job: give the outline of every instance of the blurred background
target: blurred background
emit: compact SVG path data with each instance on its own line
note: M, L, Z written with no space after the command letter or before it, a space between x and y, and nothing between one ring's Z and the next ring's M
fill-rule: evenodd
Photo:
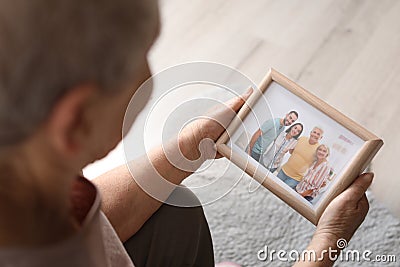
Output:
M385 144L372 163L371 169L375 172L375 179L368 195L371 201L371 209L366 220L349 244L349 249L370 250L375 254L395 254L400 263L400 176L397 170L400 147L400 33L400 1L394 0L254 0L250 1L238 0L233 1L219 0L161 0L160 5L162 24L161 33L149 56L152 70L156 73L170 66L191 61L211 61L225 64L237 69L258 85L271 66L333 106L383 139ZM269 192L262 188L252 193L248 192L249 177L245 176L229 194L217 201L204 207L211 229L217 261L228 260L235 261L244 266L264 266L268 263L257 260L257 252L266 245L271 249L296 249L300 251L306 247L314 230L314 226ZM120 146L106 158L83 171L87 176L92 177L125 161ZM189 179L208 182L226 164L226 160L222 159L213 163L207 171L197 174ZM338 262L335 266L382 266L378 263ZM240 175L240 169L231 166L223 175L227 179ZM225 190L222 185L208 194L218 194ZM271 266L289 266L287 262L272 262ZM393 263L384 266L400 266Z

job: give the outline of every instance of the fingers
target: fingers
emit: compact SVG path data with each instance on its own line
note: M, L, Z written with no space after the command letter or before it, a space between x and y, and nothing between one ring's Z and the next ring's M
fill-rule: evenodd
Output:
M364 173L355 180L351 186L355 187L359 197L361 198L367 190L371 184L373 179L374 175L373 173Z
M373 178L373 173L365 173L361 175L350 185L351 186L342 193L346 195L347 195L348 198L353 200L357 202L361 199L363 198L364 194L372 182Z
M232 99L227 102L226 103L227 106L236 112L242 107L245 102L250 96L253 92L253 89L250 87L245 93Z
M365 217L368 212L369 208L369 203L367 198L365 194L364 193L361 199L358 204L359 208L363 213L363 214Z
M247 100L253 92L253 88L251 87L250 86L244 94L242 94L242 98L245 100Z

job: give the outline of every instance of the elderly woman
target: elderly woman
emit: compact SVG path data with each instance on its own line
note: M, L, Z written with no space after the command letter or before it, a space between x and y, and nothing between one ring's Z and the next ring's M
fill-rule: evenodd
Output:
M296 191L300 194L307 200L311 202L317 195L319 191L325 184L329 176L330 171L330 167L327 158L329 155L330 151L328 146L321 144L317 149L315 155L315 160L312 164L308 169L304 177L301 181L296 187Z
M120 141L124 113L131 98L138 88L151 75L146 57L160 29L157 2L152 0L141 1L135 0L69 0L65 1L43 0L15 1L0 1L0 248L0 266L101 266L214 266L213 249L210 232L201 205L190 190L184 190L183 197L193 200L199 206L190 208L172 207L149 195L138 185L135 179L151 180L156 173L172 185L178 185L208 158L219 154L206 155L200 152L199 145L205 140L216 141L225 129L217 121L229 121L234 117L230 111L238 111L249 94L233 99L208 119L199 119L188 125L181 131L177 139L149 151L147 155L135 161L112 170L91 182L81 176L81 170L88 164L105 156ZM372 174L362 176L328 206L321 218L315 234L309 247L318 253L335 246L337 236L349 240L363 220L368 210L368 202L364 194L372 180ZM191 169L181 168L168 160L182 155L196 164L190 164ZM166 197L178 197L174 186L160 189ZM134 108L138 113L150 95L152 89L141 95L140 105ZM332 260L327 257L319 264L332 265ZM302 262L309 266L317 263ZM214 144L209 142L212 151Z

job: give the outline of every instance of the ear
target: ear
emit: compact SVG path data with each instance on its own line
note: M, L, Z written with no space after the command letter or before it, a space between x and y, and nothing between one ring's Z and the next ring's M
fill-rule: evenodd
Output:
M70 90L64 95L61 98L54 106L47 122L46 128L49 140L50 140L55 148L58 152L67 156L75 155L83 147L81 135L88 131L87 121L85 118L85 114L90 105L91 100L95 95L98 90L95 86L88 84L82 84L84 85L77 86Z

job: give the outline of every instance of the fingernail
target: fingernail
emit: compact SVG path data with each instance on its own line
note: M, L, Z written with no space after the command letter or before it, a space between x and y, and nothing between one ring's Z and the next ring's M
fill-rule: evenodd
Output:
M365 179L370 183L372 182L374 175L374 173L370 172L368 173L364 173L363 178Z
M253 88L251 87L249 88L248 88L244 95L246 95L246 96L251 94L253 92Z

